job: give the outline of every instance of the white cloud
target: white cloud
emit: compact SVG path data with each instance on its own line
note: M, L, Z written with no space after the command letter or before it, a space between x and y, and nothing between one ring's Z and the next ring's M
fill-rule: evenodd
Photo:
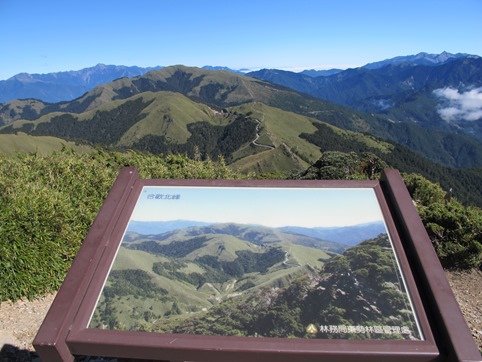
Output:
M459 92L456 88L447 87L438 89L433 91L436 96L442 99L442 104L438 111L439 115L446 121L455 121L460 120L475 121L482 118L482 87L472 89L464 92Z

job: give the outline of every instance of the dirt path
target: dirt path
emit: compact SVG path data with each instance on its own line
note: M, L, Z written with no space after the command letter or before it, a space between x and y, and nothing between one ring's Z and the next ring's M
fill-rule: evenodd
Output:
M33 351L32 342L38 329L56 294L50 294L46 296L33 301L4 302L0 304L0 362L21 361L28 361L35 360L35 355L28 351ZM475 270L468 272L445 272L454 292L470 328L473 336L480 349L482 350L482 272Z
M480 350L482 351L482 272L477 270L466 272L446 272L447 277L466 320L472 332L472 334Z
M251 143L256 146L263 147L270 149L274 149L275 147L271 145L261 144L257 142L260 136L259 132L261 124L261 123L259 120L255 119L256 123L257 121L256 132L256 136L255 138Z
M35 355L29 352L34 350L32 344L34 338L40 325L44 318L55 296L54 293L32 301L27 301L21 300L13 303L9 302L0 303L0 362L13 361L30 361L35 360Z

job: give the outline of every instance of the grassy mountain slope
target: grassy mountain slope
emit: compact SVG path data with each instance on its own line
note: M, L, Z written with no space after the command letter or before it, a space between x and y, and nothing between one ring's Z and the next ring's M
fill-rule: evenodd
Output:
M136 141L147 135L161 135L170 139L174 143L184 143L191 135L187 129L188 124L199 122L207 122L213 125L226 125L229 121L228 112L219 112L203 104L192 101L179 93L163 92L152 93L147 92L126 99L113 101L78 115L67 113L50 113L41 117L35 121L17 121L9 127L3 129L3 132L14 131L29 131L33 134L57 134L68 139L82 139L92 142L100 142L118 146L130 146ZM267 146L279 147L283 144L297 152L299 157L309 162L313 162L320 154L318 147L308 143L299 136L304 133L314 133L317 129L314 125L316 119L285 111L257 102L229 108L229 112L244 114L258 120L260 124L258 143ZM367 136L330 127L347 140L356 137L369 148L386 148L391 146ZM116 133L120 136L100 139L97 131L89 133L85 130L90 127L97 127L104 133ZM108 124L105 120L118 115L118 119L112 119ZM259 152L264 146L257 146ZM74 126L66 127L67 122ZM105 123L98 127L100 121ZM125 133L119 132L119 128ZM124 116L126 112L128 117Z
M247 250L253 252L260 252L259 248L245 242L244 241L233 236L229 236L224 234L210 234L209 239L204 246L189 253L186 257L187 259L192 260L208 255L215 255L221 261L232 261L236 259L236 252L243 250Z
M179 66L172 66L134 78L123 78L96 88L74 101L43 105L40 115L56 112L81 113L94 110L115 100L127 99L141 93L150 92L170 91L183 94L193 100L215 107L223 108L230 107L253 101L261 102L267 105L318 119L344 129L372 133L379 137L394 140L436 161L450 166L465 167L480 167L482 163L482 146L467 136L463 137L455 133L443 133L432 138L433 132L425 130L417 124L394 123L385 118L356 112L329 102L299 94L292 90L229 72L221 71L211 71L198 68ZM286 163L286 152L282 153L277 152L278 164ZM298 74L312 82L316 79ZM37 113L25 112L33 115L38 118ZM17 114L25 114L20 110L16 110ZM153 143L154 139L146 142ZM161 148L166 148L164 144Z
M45 115L34 121L16 121L1 132L13 132L24 131L36 135L56 135L66 139L81 140L117 147L132 147L157 153L162 152L186 152L193 157L196 146L203 156L216 157L220 154L232 161L234 167L246 171L254 169L267 172L271 171L304 170L321 156L319 147L303 139L301 135L315 133L318 120L272 107L259 102L249 103L219 111L201 103L195 102L181 94L161 91L155 93L147 92L124 99L120 99L105 103L92 110L78 114L54 112ZM342 130L326 125L340 136L340 142L351 142L354 138L366 146L366 149L387 149L391 145L378 141L371 137ZM251 125L242 120L250 119ZM256 144L252 143L258 134Z
M361 115L355 114L350 110L325 101L307 97L287 88L277 86L255 79L223 71L211 71L193 67L177 66L170 66L159 71L149 72L143 76L131 78L123 78L98 87L71 102L64 102L48 105L42 110L41 115L54 112L82 113L96 108L117 99L126 99L141 93L148 92L170 91L183 94L192 99L210 105L220 107L228 107L254 101L261 102L282 109L299 113L303 110L314 114L323 116L327 122L337 125L348 126L354 122L361 123L366 122ZM31 120L35 118L25 118Z
M118 256L112 270L133 270L138 269L147 273L152 279L154 284L162 288L166 289L169 293L177 298L189 298L188 300L194 303L201 303L201 305L210 305L207 301L209 296L197 290L194 286L181 282L177 282L166 277L153 272L153 265L156 263L162 263L169 262L169 259L161 256L138 250L127 249L122 246L119 250ZM187 262L180 270L180 271L188 273L201 272L204 270L196 264Z
M221 106L237 104L264 97L266 93L262 86L258 85L248 78L225 71L212 71L198 68L179 65L164 68L159 71L153 71L141 76L130 78L121 78L109 83L98 86L71 102L62 102L50 105L43 110L43 114L55 111L62 111L79 113L96 108L102 104L117 99L125 99L140 93L149 92L169 91L181 93L195 100L202 100L208 103Z
M265 146L279 147L284 144L293 149L297 150L298 156L306 161L316 158L320 155L319 149L315 146L305 142L300 136L303 133L312 133L316 131L314 124L314 120L291 112L287 112L277 108L271 107L259 102L255 102L232 108L232 111L245 114L250 113L252 117L259 120L260 124L258 144L264 145L266 149L270 148Z
M231 223L224 224L213 224L206 226L183 228L158 235L149 235L145 236L136 234L128 237L126 241L126 246L138 250L145 250L156 254L186 258L192 260L206 254L215 255L221 260L229 261L236 259L236 253L241 250L247 250L260 253L259 246L276 245L283 242L295 245L303 245L322 250L338 251L340 244L343 248L343 243L330 242L317 237L284 232L283 230L259 225L246 225ZM333 248L338 250L331 250Z
M99 301L99 306L90 325L112 327L112 318L106 318L100 322L98 315L100 309L105 316L115 312L115 324L121 328L128 326L137 326L142 329L141 322L147 322L156 315L161 316L171 310L171 305L168 301L166 295L173 300L180 300L196 306L200 309L212 306L208 300L210 295L201 290L197 290L194 286L154 273L152 269L154 264L167 262L167 259L140 251L129 250L121 247L118 254L119 263L114 264L111 273L112 277L108 279L102 295ZM117 296L113 301L111 294ZM143 288L150 288L148 292Z
M0 154L14 154L19 152L26 153L35 153L41 155L48 155L55 151L60 151L63 147L71 149L77 153L90 152L94 151L91 147L84 145L79 145L59 138L47 136L31 136L21 132L14 134L0 134Z
M229 119L218 112L203 104L193 102L188 98L178 93L166 92L158 93L143 93L144 99L155 99L152 103L142 111L147 114L145 118L129 129L119 141L119 145L130 146L137 140L148 135L163 135L172 142L177 143L186 143L191 134L188 130L187 125L197 122L207 122L214 125L220 126L229 123Z
M55 111L79 113L94 109L115 99L125 99L134 95L148 91L170 91L182 93L192 99L219 107L227 107L251 101L259 101L272 106L314 117L342 128L356 131L369 132L383 138L394 140L436 161L450 166L465 167L479 167L481 162L482 146L470 137L460 135L458 130L439 130L434 142L431 137L433 132L425 130L417 124L413 123L407 128L404 122L392 124L386 116L377 117L366 114L355 113L351 110L317 99L311 99L296 93L289 89L271 85L251 78L224 71L211 71L198 68L179 66L172 66L134 78L123 78L96 88L73 101L44 105L40 115ZM350 71L342 76L338 75L344 85L329 92L342 92L345 86L353 88L350 84L367 72L382 71L363 69ZM293 73L290 77L304 77L303 81L311 84L319 79ZM370 104L379 104L374 96L366 95ZM296 85L297 90L310 93L310 89ZM381 81L378 77L371 86L377 89ZM25 112L26 116L30 114L37 118L37 113ZM416 74L419 79L424 73L420 71ZM434 84L438 84L437 79L433 79ZM439 127L446 122L438 122ZM279 71L283 74L292 73ZM468 59L473 62L478 59ZM419 137L412 137L417 133ZM433 67L427 67L428 71Z
M186 125L197 122L207 122L214 125L221 125L230 122L220 113L203 104L197 103L179 93L165 92L152 93L146 92L124 100L116 100L104 103L94 109L79 114L56 112L46 114L34 121L15 121L8 129L12 131L27 130L32 134L56 134L66 139L73 139L116 146L130 146L146 135L161 135L175 143L184 143L191 136Z
M0 133L12 133L20 131L34 135L48 135L74 140L82 140L111 147L131 148L157 153L184 153L191 157L204 159L222 157L235 168L245 171L276 172L300 172L319 158L320 151L369 152L376 154L387 163L404 171L416 172L442 183L445 188L452 188L462 200L482 204L478 190L482 181L479 173L463 170L454 170L433 163L401 146L380 140L365 133L376 131L388 137L393 134L421 153L429 152L436 159L449 165L458 163L473 164L475 160L482 160L482 151L469 142L453 143L451 139L441 138L439 134L412 124L392 123L383 118L359 113L273 85L227 72L220 72L177 66L149 73L141 77L120 79L95 89L77 100L51 105L43 110L48 112L35 121L18 120L9 126L0 129ZM358 133L346 129L362 131Z
M19 100L14 100L0 106L0 125L7 125L11 123L16 120L23 119L29 120L38 118L46 105L41 101L33 99L21 99Z

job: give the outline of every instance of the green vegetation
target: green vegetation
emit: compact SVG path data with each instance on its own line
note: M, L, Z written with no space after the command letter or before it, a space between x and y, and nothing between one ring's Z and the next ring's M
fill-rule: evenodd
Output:
M111 298L115 296L136 295L141 298L144 297L161 297L169 293L164 289L159 287L150 280L150 276L145 271L137 269L126 269L122 270L114 270L110 273L109 284L104 288L103 293L106 298Z
M87 154L77 154L71 151L66 150L47 156L19 154L16 158L0 155L0 301L25 297L31 298L44 293L56 290L61 283L84 237L100 207L120 168L129 165L136 167L143 178L231 178L240 176L230 170L221 162L208 161L204 162L190 160L182 156L156 156L134 152L123 153L99 151Z
M14 134L0 134L0 154L14 155L16 153L35 153L39 155L49 155L55 151L59 151L63 148L69 148L73 149L78 153L90 152L94 149L86 145L79 145L59 138L47 136L31 136L21 132Z
M214 159L222 155L227 162L232 161L232 154L243 145L252 141L256 135L256 124L252 119L241 116L236 116L235 120L224 126L220 126L212 125L207 122L198 122L187 125L190 136L184 144L169 141L165 136L146 135L133 144L133 148L158 154L163 153L180 153L189 155L191 158Z
M177 280L184 281L197 287L201 287L204 283L209 282L224 282L228 280L225 275L219 272L212 274L211 270L207 269L205 273L202 274L197 272L190 273L188 274L184 272L180 271L180 269L187 266L187 264L183 262L178 260L173 259L165 262L160 262L154 263L152 267L152 271L157 274L172 279Z
M266 273L270 267L284 260L284 253L281 249L275 248L271 248L267 251L262 253L257 253L247 250L236 251L237 257L234 261L224 261L212 255L204 255L197 258L193 263L199 266L202 273L197 272L187 273L180 270L188 265L180 259L174 259L164 262L158 262L154 263L152 269L154 273L175 280L180 280L191 284L197 288L201 288L206 283L224 283L233 278L239 278L248 273ZM251 280L241 286L241 290L256 286ZM168 245L162 245L167 249L175 242ZM176 249L175 244L172 248Z
M445 268L477 268L482 269L482 209L471 206L465 206L443 190L439 185L431 182L417 174L409 174L404 177L408 189L417 206L418 211L441 261Z
M334 151L323 153L322 157L305 171L296 177L298 178L305 179L377 179L384 168L388 167L386 163L377 156L370 153L363 153L359 154L354 152L346 153Z
M374 161L377 165L376 169L381 170L379 166L386 165L398 169L402 172L409 173L417 173L430 180L437 180L445 190L453 189L453 195L463 203L482 206L482 194L479 190L482 182L482 173L478 170L457 170L441 166L419 156L402 146L396 145L393 151L388 153L380 153L375 150L368 152L353 152L350 146L347 151L343 150L339 152L326 151L323 155L313 166L307 170L312 174L306 177L319 178L325 178L329 177L326 172L321 172L320 176L316 176L318 166L323 165L325 158L329 167L333 161L337 165L332 169L333 175L331 178L341 178L367 177L371 178L372 176L364 170L362 159L368 157L368 165L372 165ZM347 167L343 166L344 162L358 167L358 171L354 172L352 165ZM373 176L378 177L376 172ZM343 167L337 170L336 167ZM345 173L345 177L340 175Z

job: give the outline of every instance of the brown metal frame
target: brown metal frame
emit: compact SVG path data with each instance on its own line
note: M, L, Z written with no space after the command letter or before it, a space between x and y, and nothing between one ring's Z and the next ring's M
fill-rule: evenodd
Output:
M122 170L95 221L34 341L34 346L44 361L61 361L72 360L74 355L89 355L141 359L181 361L271 361L284 362L325 360L336 361L424 361L447 360L476 361L474 352L475 346L472 340L467 338L468 329L452 294L448 294L444 289L448 285L442 269L434 252L427 252L430 242L414 208L398 171L387 170L381 183L377 181L341 181L221 180L139 180L136 170L129 168ZM424 337L424 341L386 340L341 340L234 337L151 333L141 332L102 330L86 328L120 244L122 236L143 186L201 186L220 187L371 188L375 191L387 225L415 310ZM417 280L413 277L411 269L417 273ZM425 244L421 249L418 245L420 241ZM455 329L455 333L448 332L450 327Z
M412 271L417 277L417 286L424 302L434 335L444 360L469 362L482 361L482 356L475 343L446 277L442 266L436 254L429 237L417 212L409 193L399 172L394 169L387 169L382 173L381 184L393 215L397 222L397 227L404 243L404 247L411 262Z

